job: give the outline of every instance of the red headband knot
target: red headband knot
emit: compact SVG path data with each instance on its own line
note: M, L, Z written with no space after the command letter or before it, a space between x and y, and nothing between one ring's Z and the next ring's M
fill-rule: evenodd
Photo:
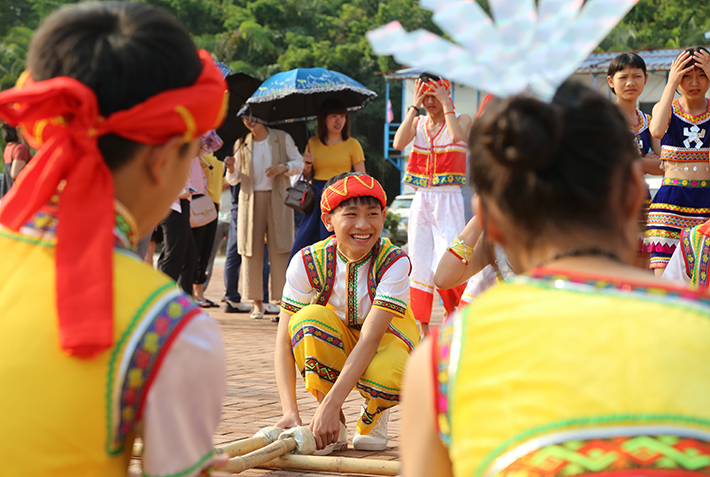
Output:
M336 182L324 190L321 199L321 211L324 213L330 213L344 201L356 197L372 197L378 200L384 209L387 203L386 193L380 183L370 175L354 175L348 176Z
M68 354L82 358L93 357L113 345L113 260L115 219L113 177L98 148L98 137L111 133L142 144L161 145L178 135L188 142L219 126L223 120L227 105L227 86L208 52L202 50L198 52L202 65L202 71L193 85L164 91L126 110L116 112L105 118L100 116L98 102L94 91L79 81L68 77L58 77L36 83L27 73L23 75L15 88L0 93L0 119L20 128L29 144L40 150L28 164L0 205L0 224L16 231L34 216L57 192L60 182L66 181L59 198L56 240L56 294L60 345Z

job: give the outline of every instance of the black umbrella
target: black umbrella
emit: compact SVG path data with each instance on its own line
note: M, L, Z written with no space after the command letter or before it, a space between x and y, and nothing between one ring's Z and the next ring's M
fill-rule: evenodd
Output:
M263 82L244 73L239 72L228 76L226 79L230 93L228 111L224 122L217 132L223 142L223 146L215 152L215 156L220 160L232 154L234 144L237 139L245 137L248 132L241 119L237 117L237 113L247 100L258 88ZM305 123L295 123L278 126L278 128L288 132L293 138L300 151L304 151L308 140L307 131Z

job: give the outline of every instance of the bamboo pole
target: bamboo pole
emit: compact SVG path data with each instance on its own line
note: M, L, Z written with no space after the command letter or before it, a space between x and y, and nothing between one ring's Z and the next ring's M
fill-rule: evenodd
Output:
M243 456L232 457L222 470L233 473L240 473L244 471L264 464L272 460L296 449L297 444L295 439L290 438L286 439L280 439L262 448Z
M214 451L216 455L227 454L231 457L244 455L261 448L275 441L283 430L273 427L267 427L256 433L253 437L243 439L215 447ZM132 457L142 457L143 447L142 441L136 441L133 446Z
M276 468L296 470L324 471L338 473L352 473L373 475L396 476L401 474L401 464L397 461L388 461L371 459L328 456L288 455L284 455L261 465L261 467Z
M227 444L215 447L214 451L216 455L227 454L230 458L247 454L263 447L270 443L264 436L256 436L249 438L240 440Z

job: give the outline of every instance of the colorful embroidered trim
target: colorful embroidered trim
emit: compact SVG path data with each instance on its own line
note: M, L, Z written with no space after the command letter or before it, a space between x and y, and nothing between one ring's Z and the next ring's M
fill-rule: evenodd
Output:
M385 299L377 298L372 302L372 307L383 309L383 310L392 312L400 316L404 316L406 312L407 307L391 301Z
M315 357L309 356L305 356L305 366L303 370L300 371L305 380L306 374L316 374L319 378L331 383L334 384L339 376L340 371L330 367L320 362Z
M671 284L667 286L661 285L654 282L633 282L599 275L577 274L573 275L567 272L559 272L549 268L537 268L530 271L528 276L519 276L514 279L532 284L536 283L547 287L559 289L565 288L570 284L591 287L596 291L617 291L627 293L633 292L647 295L647 299L677 299L687 301L697 309L699 307L706 311L710 304L710 296L703 292L675 286Z
M685 265L687 274L691 279L691 284L707 291L709 282L708 278L709 272L708 268L710 263L710 244L706 236L698 231L698 226L691 229L684 229L681 236L681 241Z
M410 353L414 350L415 344L403 333L397 329L394 325L390 324L386 331L396 336L407 345Z
M667 185L698 188L703 188L710 187L710 181L702 180L704 181L682 179L674 178L664 178L661 185Z
M179 330L183 328L192 318L200 312L198 305L186 295L181 295L167 303L152 321L139 340L130 359L122 388L120 402L120 422L117 432L119 441L123 441L141 418L145 401L150 384L156 375L163 357L167 349Z
M281 309L290 314L294 314L301 310L303 308L300 306L296 305L289 302L286 297L282 297L281 308Z
M702 123L707 120L710 116L710 100L705 99L707 103L706 110L704 113L698 116L694 116L690 114L683 110L678 99L673 99L673 113L687 122L694 124L698 124Z
M695 269L695 254L691 243L690 236L690 229L684 229L681 234L680 242L683 248L683 254L686 270L686 274L690 277L692 282L693 273Z
M643 470L661 469L670 472L663 475L684 475L683 472L673 473L673 471L691 471L693 475L710 475L710 444L703 440L669 435L659 436L649 436L643 435L571 441L547 446L532 452L519 459L495 475L499 477L510 477L523 475L527 477L567 477L571 475L616 473L635 470L634 475L644 475Z
M366 385L361 381L359 380L356 385L356 388L361 391L361 394L366 395L372 399L378 399L398 403L400 400L400 392L393 393L384 391L375 387Z
M649 121L652 116L648 115L637 109L636 108L637 123L634 125L630 125L630 129L635 135L639 135L642 131L648 128Z
M363 412L359 419L367 426L369 426L375 423L375 417L381 415L381 413L393 406L377 406L375 413L370 413L367 409L363 409Z
M683 162L705 162L707 163L710 156L709 148L698 148L700 149L692 148L677 148L669 146L662 146L660 161ZM664 185L666 180L670 178L664 178ZM680 179L674 179L672 180L680 181ZM690 181L682 180L686 182L692 182ZM701 181L705 183L709 181ZM697 181L691 181L694 182L699 182Z
M686 416L666 414L621 414L619 415L606 415L566 419L528 429L506 440L490 452L486 456L476 470L474 477L481 477L486 469L507 450L518 444L534 437L566 429L597 427L632 423L636 425L668 423L683 425L688 425L706 428L710 427L710 421L704 419Z
M337 335L333 335L326 332L314 325L303 325L294 333L291 342L292 349L295 350L296 348L305 337L311 337L334 347L344 351L344 347L343 342Z

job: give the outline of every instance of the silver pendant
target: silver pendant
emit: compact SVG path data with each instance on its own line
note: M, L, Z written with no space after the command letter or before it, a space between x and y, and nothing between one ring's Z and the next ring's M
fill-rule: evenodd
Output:
M676 164L672 169L674 171L678 171L678 168Z
M693 166L693 171L696 172L697 172L697 166Z
M685 166L684 169L685 172L688 172L689 169L688 166Z

